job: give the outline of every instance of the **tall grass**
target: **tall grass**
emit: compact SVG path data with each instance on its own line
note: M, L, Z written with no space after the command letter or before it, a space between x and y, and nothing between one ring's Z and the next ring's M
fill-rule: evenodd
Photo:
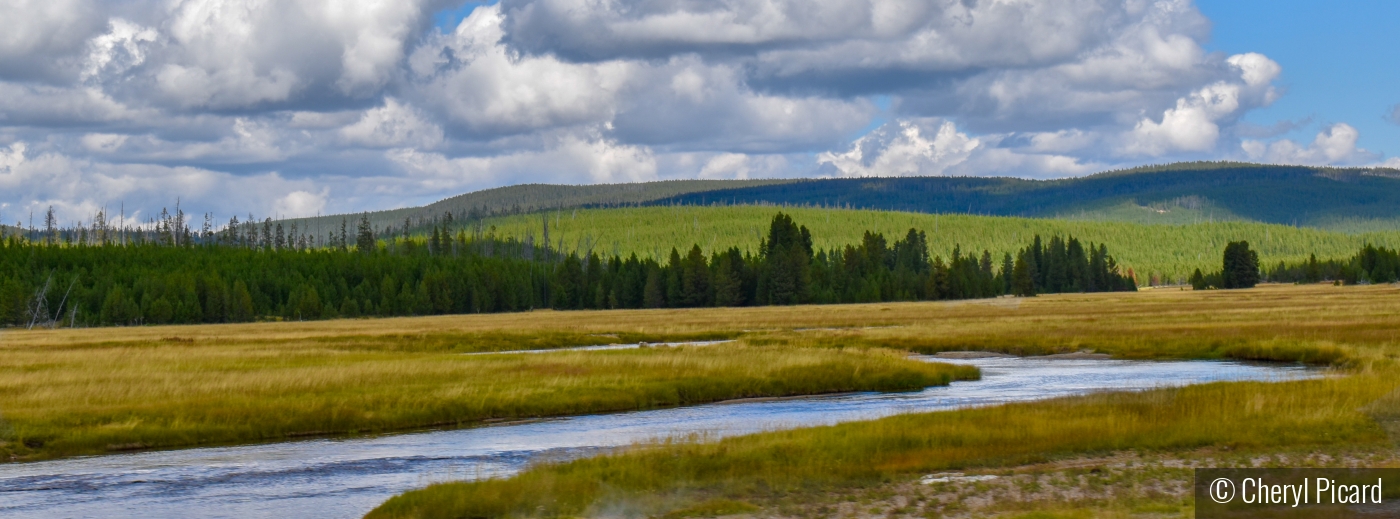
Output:
M1282 448L1296 449L1339 444L1383 445L1387 435L1359 409L1400 384L1400 380L1367 376L1284 383L1226 383L1134 393L1105 394L970 410L898 416L867 422L759 434L721 440L640 447L624 453L534 468L512 478L436 485L394 497L366 516L373 519L392 518L567 516L622 509L641 514L660 514L718 497L758 502L777 496L806 493L817 494L829 489L916 479L918 475L942 470L1011 466L1038 463L1068 455L1128 450L1157 451L1220 447L1239 450Z
M0 453L11 459L34 459L125 450L280 440L305 436L380 432L439 425L463 425L489 420L619 411L686 405L729 399L852 391L902 391L976 377L976 369L918 362L892 351L750 347L743 344L592 352L557 352L544 355L468 355L417 351L384 338L378 350L363 341L348 348L322 340L263 340L206 342L183 338L173 341L105 343L59 347L6 346L0 356L0 407L9 426L0 442Z
M882 348L927 352L975 349L1031 354L1094 350L1126 358L1229 358L1312 362L1362 370L1400 355L1400 291L1393 286L1272 285L1244 291L1153 290L1137 293L1074 294L970 301L781 307L554 312L325 321L176 326L0 332L0 414L10 427L0 424L0 456L47 457L130 448L167 447L275 440L304 435L387 431L422 426L468 424L488 419L625 410L739 397L863 389L904 388L941 381L941 372L892 355ZM698 348L492 356L458 355L463 352L623 342L736 338L740 343ZM853 378L836 377L819 366L850 369ZM909 368L927 376L922 381L893 375Z
M1322 258L1348 258L1366 243L1395 247L1400 245L1400 230L1392 229L1358 234L1240 221L1219 221L1181 225L1147 224L1102 221L979 216L955 214L934 215L908 212L760 206L676 206L628 208L563 210L540 214L492 218L483 223L488 229L494 225L497 236L542 238L543 220L548 219L551 244L569 250L638 255L664 259L673 246L683 250L695 243L708 252L734 247L755 252L775 211L782 210L811 230L816 247L823 249L859 243L864 231L882 232L891 240L914 228L928 232L930 251L946 257L956 244L966 251L990 250L997 257L1025 246L1036 235L1074 235L1082 240L1106 244L1120 263L1135 270L1144 284L1151 273L1174 282L1199 268L1206 272L1218 269L1226 243L1246 239L1265 265L1306 260L1310 253Z
M1033 354L1091 349L1124 357L1246 358L1314 362L1339 366L1341 371L1324 379L1278 383L1224 383L1132 393L1102 394L981 409L899 416L873 421L737 437L715 442L697 441L645 446L599 458L535 467L512 478L436 485L393 498L369 515L376 518L449 517L563 516L624 510L635 515L658 515L717 500L763 504L777 500L819 501L832 491L916 480L920 474L944 470L1018 466L1070 457L1128 450L1169 453L1202 448L1261 453L1329 447L1381 448L1388 445L1387 430L1395 431L1400 384L1400 291L1393 286L1341 287L1313 286L1266 286L1242 291L1155 290L1132 294L1094 294L933 304L892 304L837 307L860 325L821 330L792 326L755 331L745 339L754 344L861 347L890 346L926 351L981 349Z

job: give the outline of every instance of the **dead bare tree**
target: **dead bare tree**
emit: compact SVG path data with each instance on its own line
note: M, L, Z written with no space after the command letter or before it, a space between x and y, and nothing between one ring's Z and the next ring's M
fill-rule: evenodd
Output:
M36 293L32 302L32 306L28 308L31 318L31 320L26 329L32 329L36 323L41 312L47 317L47 293L51 284L53 275L51 271L44 285Z
M50 322L50 328L54 330L62 316L64 306L73 288L79 279L76 275L74 279L70 284L70 286L67 290L58 308L54 318Z

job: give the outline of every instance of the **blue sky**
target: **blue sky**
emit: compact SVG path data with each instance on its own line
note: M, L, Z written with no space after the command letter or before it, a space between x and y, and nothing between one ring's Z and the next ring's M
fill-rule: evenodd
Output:
M1213 22L1212 36L1206 48L1223 52L1262 52L1284 67L1280 82L1287 94L1272 105L1250 112L1244 120L1269 127L1279 121L1312 121L1288 134L1296 138L1309 136L1321 125L1343 121L1361 130L1360 146L1392 157L1400 154L1400 124L1386 120L1386 115L1400 103L1400 8L1400 1L1331 2L1294 0L1198 0L1199 9Z
M731 0L708 2L549 0L347 2L336 0L48 0L7 6L0 37L0 219L53 207L66 222L123 206L140 217L179 201L192 214L290 216L374 210L423 204L469 191L522 183L590 184L697 178L942 175L1062 178L1145 164L1198 160L1237 160L1284 164L1400 168L1400 75L1395 38L1386 32L1400 16L1400 2L1358 3L1154 0L1011 0L992 2L877 0Z

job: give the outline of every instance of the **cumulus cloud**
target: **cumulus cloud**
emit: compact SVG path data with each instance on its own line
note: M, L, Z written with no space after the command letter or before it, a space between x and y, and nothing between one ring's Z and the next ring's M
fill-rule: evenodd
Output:
M476 7L455 26L439 29L428 22L441 0L347 2L336 0L196 0L117 2L110 0L12 0L0 20L0 205L54 204L76 217L101 205L125 201L151 213L174 198L216 211L292 215L385 208L424 203L470 190L524 182L589 183L675 178L752 178L815 175L1007 175L1057 178L1146 161L1233 157L1312 163L1359 163L1379 157L1357 148L1354 128L1332 127L1310 145L1272 139L1308 122L1260 127L1239 122L1244 115L1277 99L1281 65L1259 53L1222 54L1204 50L1211 25L1188 0L955 0L720 0L709 2L634 0L508 0Z
M856 141L854 146L848 151L840 154L827 152L818 155L818 162L832 166L844 176L894 176L941 175L951 167L966 161L970 154L982 145L981 141L958 131L953 123L945 121L936 124L936 129L930 132L923 126L911 121L901 121L881 128Z
M0 79L40 79L55 80L71 74L71 68L89 37L99 31L105 20L95 1L85 0L8 0L4 5L4 16L0 18Z
M424 119L417 110L392 98L387 98L384 106L366 111L359 121L342 129L340 133L349 143L370 147L390 148L395 147L434 148L441 144L444 137L443 130L435 124Z
M1377 160L1380 156L1357 147L1359 132L1353 127L1344 123L1337 123L1318 133L1313 141L1305 146L1288 139L1283 139L1270 143L1254 140L1247 140L1242 143L1241 147L1247 157L1252 160L1283 164L1318 165L1359 165Z
M138 220L157 211L162 207L173 207L177 200L192 212L213 211L223 214L240 214L251 212L267 214L277 209L276 202L288 192L316 190L311 181L286 179L275 173L241 176L198 168L180 166L174 167L140 164L115 164L73 157L58 153L28 153L28 144L21 142L10 144L8 151L0 152L0 190L20 196L19 202L11 204L15 211L32 210L39 213L52 204L66 222L89 217L104 206L114 213L122 206L127 207L127 215Z
M1018 140L1015 136L994 135L978 138L959 131L953 122L935 119L903 120L890 123L859 139L845 152L822 152L817 159L823 169L839 176L940 176L1008 175L1027 177L1052 177L1086 174L1097 164L1086 164L1075 158L1054 153L1055 149L1074 148L1086 144L1085 135L1068 133L1030 135Z
M280 217L287 218L303 217L317 215L325 208L328 196L328 188L323 188L320 192L314 193L304 190L296 190L279 199L273 204L272 212Z
M143 63L146 58L147 47L157 39L157 33L154 29L143 27L120 18L113 18L110 22L110 30L106 33L91 39L88 44L89 49L80 77L84 80L95 78L100 74L119 75Z
M1243 84L1233 81L1219 81L1195 91L1189 96L1178 99L1175 106L1164 111L1160 122L1147 118L1141 119L1126 137L1122 152L1129 155L1159 156L1174 152L1204 152L1214 150L1221 132L1220 127L1221 122L1232 122L1240 116L1243 108L1268 105L1276 99L1276 93L1271 83L1282 69L1274 62L1261 54L1232 55L1226 62L1237 71Z
M517 152L493 156L450 158L441 154L409 149L396 149L388 151L387 156L403 168L437 187L469 188L487 186L504 179L529 175L535 179L560 183L576 183L582 180L592 183L618 183L657 180L657 165L653 155L647 148L620 144L603 138L596 131L583 135L568 134L553 137L545 149Z
M620 62L597 64L570 64L551 57L516 57L500 44L502 19L497 6L485 6L476 9L452 34L439 37L420 47L409 60L413 72L420 78L415 87L416 92L425 102L444 113L455 123L478 135L511 134L571 125L605 122L616 112L617 96L635 64Z

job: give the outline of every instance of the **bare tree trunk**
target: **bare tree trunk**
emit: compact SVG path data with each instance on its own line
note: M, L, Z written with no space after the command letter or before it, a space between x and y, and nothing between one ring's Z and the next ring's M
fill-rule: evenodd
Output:
M43 310L47 318L46 304L47 302L46 295L52 281L52 271L46 280L44 285L35 295L33 306L30 310L31 320L27 328L32 330L37 321L40 311Z
M70 286L67 290L59 306L55 315L55 318L50 321L50 329L55 329L62 314L63 308L66 303L66 300L69 296L78 279L77 275L75 278L70 284Z

